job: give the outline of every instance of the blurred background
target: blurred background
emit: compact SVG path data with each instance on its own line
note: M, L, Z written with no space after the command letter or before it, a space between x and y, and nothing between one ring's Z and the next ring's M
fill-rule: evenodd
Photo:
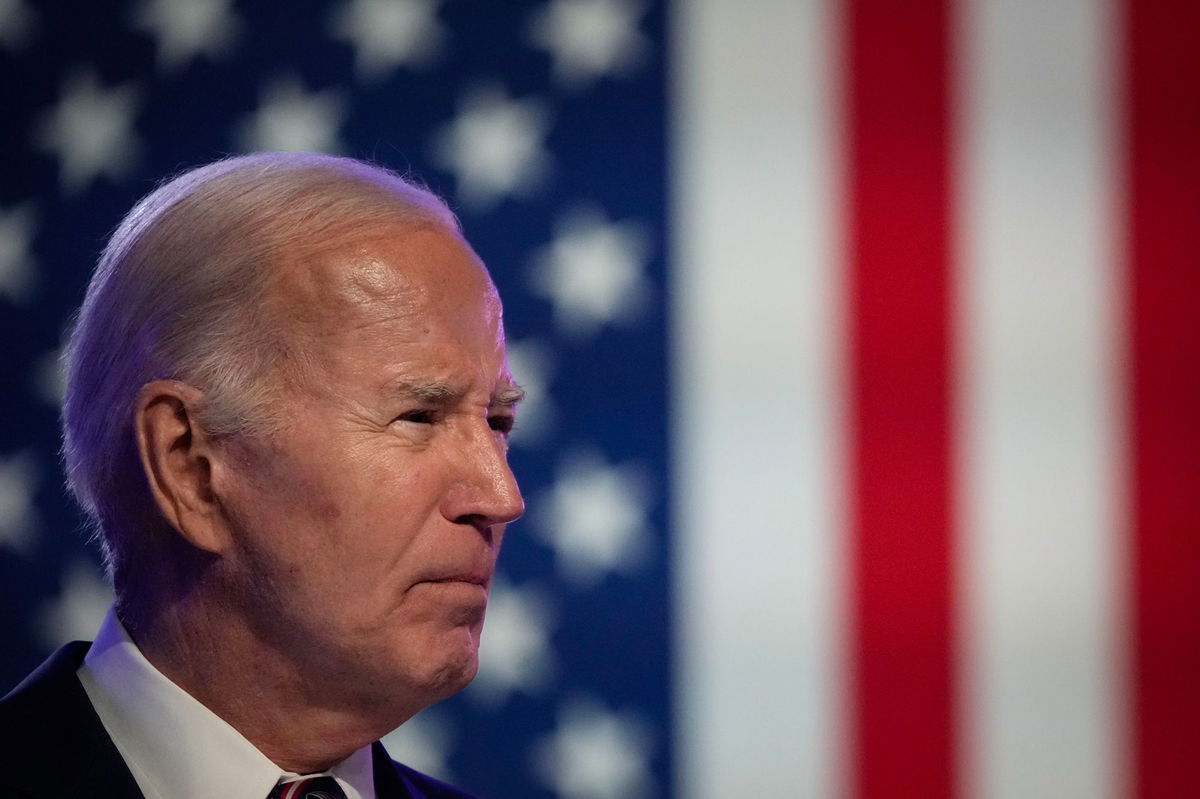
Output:
M283 4L217 0L0 0L0 343L0 691L6 691L63 641L91 638L112 596L58 470L59 349L107 232L163 176L228 154L253 150L317 150L363 157L417 177L448 198L503 295L513 371L528 391L510 454L530 511L509 533L488 615L480 676L464 694L428 710L385 739L394 757L494 799L686 797L1193 797L1200 789L1200 198L1200 7L1166 0L723 1L719 0L295 0Z

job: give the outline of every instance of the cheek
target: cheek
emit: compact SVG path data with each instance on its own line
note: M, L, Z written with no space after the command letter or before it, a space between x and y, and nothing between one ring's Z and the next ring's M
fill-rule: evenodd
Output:
M337 563L347 575L358 575L365 584L356 585L348 578L346 589L360 594L373 588L390 574L409 571L405 567L421 548L422 534L437 511L436 489L425 480L426 474L415 465L406 464L400 453L381 452L374 457L356 462L352 468L345 466L335 478L307 484L307 494L298 506L296 524L308 527L318 537L328 559Z
M369 501L375 464L342 442L321 439L313 440L300 439L291 443L286 453L281 452L257 474L256 488L271 504L285 504L290 515L316 528L338 526Z
M306 572L319 563L325 575L317 580L325 591L332 590L364 600L374 592L390 590L387 584L413 570L406 567L434 543L422 531L436 524L445 473L433 451L412 452L383 437L356 441L290 440L286 451L263 452L232 480L236 497L230 508L238 510L240 534L254 538L247 544L260 564L269 559L272 572Z
M399 526L408 524L416 517L426 517L430 509L437 507L443 487L439 477L444 472L438 468L436 455L430 450L414 452L398 446L383 447L362 463L356 478L359 501L357 508L386 524Z
M338 472L316 462L302 463L277 453L263 453L244 473L233 476L222 503L229 517L240 548L263 568L268 568L285 579L288 573L305 570L305 564L320 563L333 556L341 529L346 526L348 510L356 504L354 498L343 495L354 486L332 478Z

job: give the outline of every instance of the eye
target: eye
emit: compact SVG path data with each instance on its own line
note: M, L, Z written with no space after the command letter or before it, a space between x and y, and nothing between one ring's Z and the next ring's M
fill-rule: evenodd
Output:
M437 420L437 412L429 409L415 409L404 413L397 417L396 421L410 422L415 424L428 425L434 424Z
M491 429L499 433L505 438L510 435L515 425L515 418L511 415L493 415L488 417L488 422Z

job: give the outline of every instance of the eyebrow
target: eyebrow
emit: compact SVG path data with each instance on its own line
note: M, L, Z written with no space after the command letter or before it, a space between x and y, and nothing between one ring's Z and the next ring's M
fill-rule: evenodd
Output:
M513 407L525 399L526 395L526 391L517 384L513 383L501 389L494 394L492 398L492 404L507 407Z
M460 403L466 392L444 381L423 381L403 380L394 385L395 393L433 406L448 407ZM489 404L494 406L513 407L525 398L527 392L517 384L509 383L497 390L492 396Z

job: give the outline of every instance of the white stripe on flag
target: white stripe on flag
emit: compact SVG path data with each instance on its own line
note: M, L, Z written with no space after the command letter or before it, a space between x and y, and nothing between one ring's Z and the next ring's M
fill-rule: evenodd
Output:
M836 235L838 228L832 96L838 85L830 74L832 32L827 4L778 0L753 5L705 0L674 4L676 39L675 68L674 272L675 422L675 520L677 560L677 775L679 795L689 797L832 797L838 793L842 699L841 586L840 445Z
M1119 649L1122 528L1118 453L1120 328L1116 150L1116 24L1110 4L1089 0L1044 3L972 0L961 5L957 60L959 66L961 287L959 308L962 481L963 589L960 619L965 651L963 696L966 797L1025 799L1032 797L1114 797L1122 783Z

